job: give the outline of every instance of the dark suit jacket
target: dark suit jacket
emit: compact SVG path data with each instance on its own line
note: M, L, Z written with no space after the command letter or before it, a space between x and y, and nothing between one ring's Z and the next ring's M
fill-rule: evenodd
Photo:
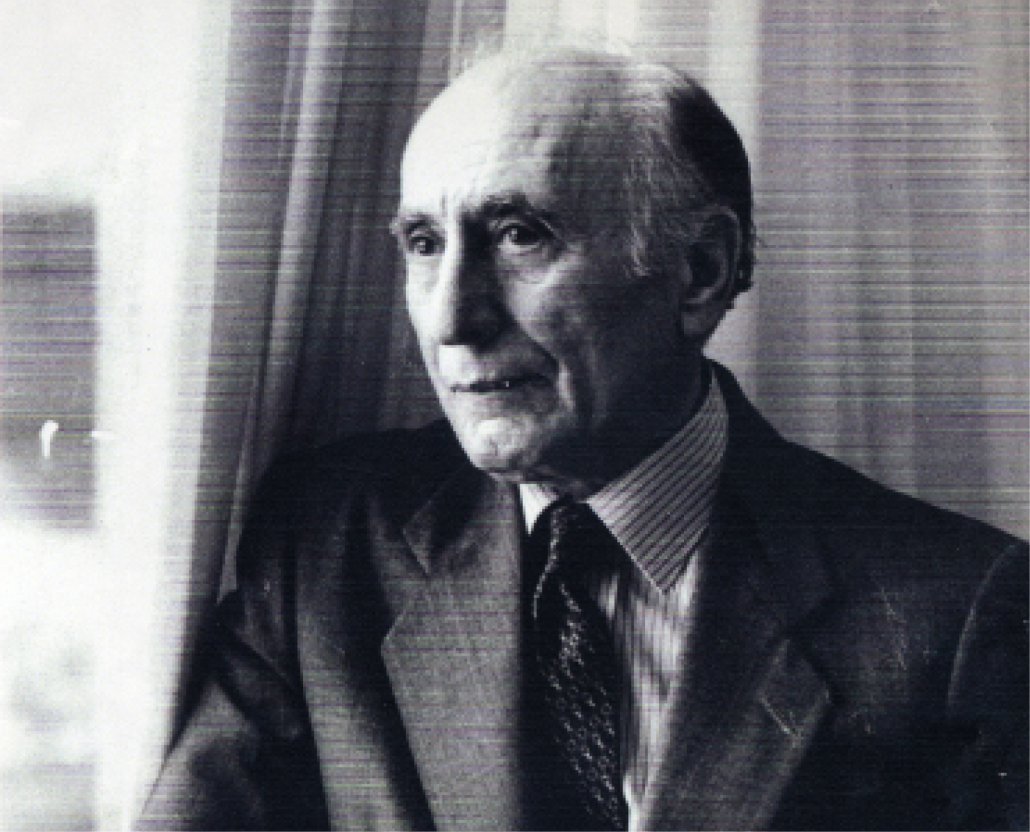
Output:
M700 564L696 623L687 640L685 670L674 691L667 750L648 796L644 824L648 828L976 829L1026 826L1027 562L1025 546L1002 532L889 491L833 461L784 441L752 410L727 372L719 370L730 413L730 443L709 556ZM210 635L205 685L171 751L149 802L143 825L155 828L299 827L487 829L550 825L538 814L546 784L526 756L527 732L520 717L521 529L517 493L481 474L467 462L445 424L366 437L278 466L257 500L238 557L238 589L224 600Z

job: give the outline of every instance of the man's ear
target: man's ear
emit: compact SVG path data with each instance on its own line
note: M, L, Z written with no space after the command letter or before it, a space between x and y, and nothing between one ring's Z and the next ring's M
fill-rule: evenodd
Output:
M738 220L733 212L718 205L709 211L694 242L690 245L681 269L680 304L680 325L685 338L704 340L712 333L729 306L740 263L742 236Z

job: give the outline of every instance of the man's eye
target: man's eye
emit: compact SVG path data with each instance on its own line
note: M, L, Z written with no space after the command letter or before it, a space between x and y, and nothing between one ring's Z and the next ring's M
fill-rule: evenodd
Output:
M544 235L542 231L524 223L512 222L501 226L497 233L498 246L511 251L528 251L541 245L544 240Z
M413 233L407 237L406 245L408 252L416 256L423 257L429 257L434 256L439 253L440 246L438 240L431 235L424 233Z

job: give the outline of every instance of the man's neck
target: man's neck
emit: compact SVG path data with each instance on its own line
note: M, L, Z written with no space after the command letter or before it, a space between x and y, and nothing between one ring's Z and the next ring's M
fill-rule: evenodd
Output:
M687 389L665 391L668 397L676 402L654 400L650 408L640 407L628 411L590 444L570 451L560 466L534 472L533 482L544 486L558 494L569 496L577 500L585 500L632 469L671 439L693 418L707 397L711 382L711 371L705 359L699 355L697 365L688 376L691 380Z
M691 383L685 388L662 391L646 406L627 410L587 447L575 449L559 472L535 480L561 494L567 494L575 499L585 499L628 472L676 435L698 411L708 394L712 373L706 360L698 356L697 366L687 375ZM569 476L568 472L580 472L579 476Z

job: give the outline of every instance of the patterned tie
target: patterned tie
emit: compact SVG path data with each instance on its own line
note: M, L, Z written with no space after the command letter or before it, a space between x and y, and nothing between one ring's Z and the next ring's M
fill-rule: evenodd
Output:
M534 538L547 548L547 560L532 599L536 656L542 684L543 713L556 744L559 759L563 761L584 818L584 829L627 829L629 812L622 796L619 748L620 674L611 636L599 609L584 587L583 576L594 565L624 556L615 540L588 506L562 500L546 509L534 529ZM547 534L546 542L538 538Z

